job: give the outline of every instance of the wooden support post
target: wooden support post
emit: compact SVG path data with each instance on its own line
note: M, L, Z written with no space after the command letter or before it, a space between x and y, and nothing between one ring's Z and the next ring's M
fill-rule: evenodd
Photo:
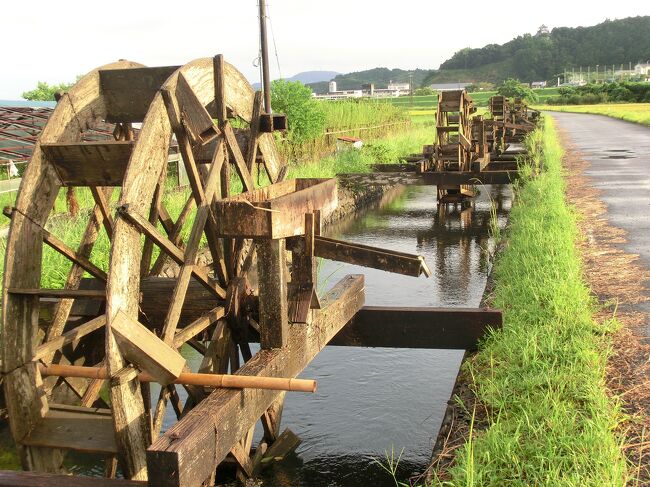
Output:
M249 171L252 174L254 164L257 156L258 148L259 121L262 111L262 101L263 97L262 92L258 90L255 95L250 125L250 135L246 155L246 165Z
M287 274L285 239L263 239L257 243L259 291L260 327L260 343L262 348L281 348L287 344L289 330L288 329Z

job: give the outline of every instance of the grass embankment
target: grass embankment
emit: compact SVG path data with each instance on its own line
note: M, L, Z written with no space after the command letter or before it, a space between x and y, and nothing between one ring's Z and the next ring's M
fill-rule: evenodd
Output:
M650 103L632 103L628 104L605 104L583 105L543 105L535 106L536 109L541 110L595 114L599 114L640 124L650 126Z
M496 290L491 301L493 307L504 309L504 326L485 341L474 358L465 364L464 374L473 381L479 406L475 410L477 422L486 424L486 429L474 434L458 452L455 463L448 472L451 485L536 485L607 486L624 485L626 480L626 463L615 430L621 418L617 403L607 396L605 381L605 369L610 341L611 323L596 323L592 317L596 304L583 280L581 260L575 245L577 238L576 215L565 201L561 162L562 152L551 120L547 120L543 133L537 132L530 140L535 166L544 168L537 178L528 180L516 191L517 203L511 213L506 247L496 264L494 274Z

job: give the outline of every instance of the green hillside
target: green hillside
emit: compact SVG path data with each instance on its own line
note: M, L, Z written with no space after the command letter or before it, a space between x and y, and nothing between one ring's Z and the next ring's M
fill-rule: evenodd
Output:
M439 70L432 73L424 79L424 84L447 82L468 82L485 81L497 83L511 76L527 82L538 80L551 80L566 69L600 65L620 67L623 62L627 68L629 63L650 60L650 16L638 16L617 20L608 20L595 26L571 28L565 27L555 28L549 32L541 28L535 35L524 34L502 45L490 44L478 49L466 48L459 51L441 65Z
M409 75L413 75L413 86L417 88L422 85L424 81L433 71L428 69L417 69L413 70L393 69L380 67L373 69L337 75L333 79L337 84L337 89L344 90L360 89L363 84L374 83L376 88L385 88L389 82L409 82ZM308 86L316 93L326 93L328 90L328 82L309 83Z

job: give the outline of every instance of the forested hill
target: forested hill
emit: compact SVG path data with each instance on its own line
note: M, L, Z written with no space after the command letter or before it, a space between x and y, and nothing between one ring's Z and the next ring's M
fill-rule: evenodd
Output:
M553 29L549 32L540 28L536 35L527 34L518 37L502 45L492 44L477 49L467 48L459 51L441 65L439 71L433 73L424 80L424 84L453 81L483 81L498 82L510 76L524 81L549 80L567 68L585 66L606 65L619 67L623 62L627 69L629 61L633 63L650 59L650 16L640 16L616 20L608 20L595 26L571 28L563 27Z
M433 70L422 69L408 70L379 67L373 69L338 75L332 79L337 82L337 89L342 90L360 89L363 84L374 83L376 88L385 88L390 81L397 82L409 82L409 75L413 74L413 86L417 88L421 86L427 76L431 74ZM328 90L328 82L322 82L318 83L309 83L309 85L315 93L326 93Z

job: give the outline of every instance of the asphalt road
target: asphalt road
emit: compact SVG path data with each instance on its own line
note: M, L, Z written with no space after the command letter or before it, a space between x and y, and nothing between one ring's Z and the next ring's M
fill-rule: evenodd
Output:
M595 187L601 190L600 198L607 206L607 216L610 224L627 232L627 242L621 246L627 252L639 255L646 268L650 268L650 127L623 121L600 115L563 113L551 113L560 129L564 130L570 140L590 164L585 174L591 178ZM650 341L650 299L631 307L646 313L646 336ZM645 289L639 290L647 296L650 295L650 283L646 283Z
M551 113L559 127L564 130L570 139L590 166L585 174L592 179L595 187L602 190L601 199L606 203L609 221L614 226L628 231L628 243L623 245L626 251L639 254L646 266L650 267L650 127L623 121L599 115L564 113Z

